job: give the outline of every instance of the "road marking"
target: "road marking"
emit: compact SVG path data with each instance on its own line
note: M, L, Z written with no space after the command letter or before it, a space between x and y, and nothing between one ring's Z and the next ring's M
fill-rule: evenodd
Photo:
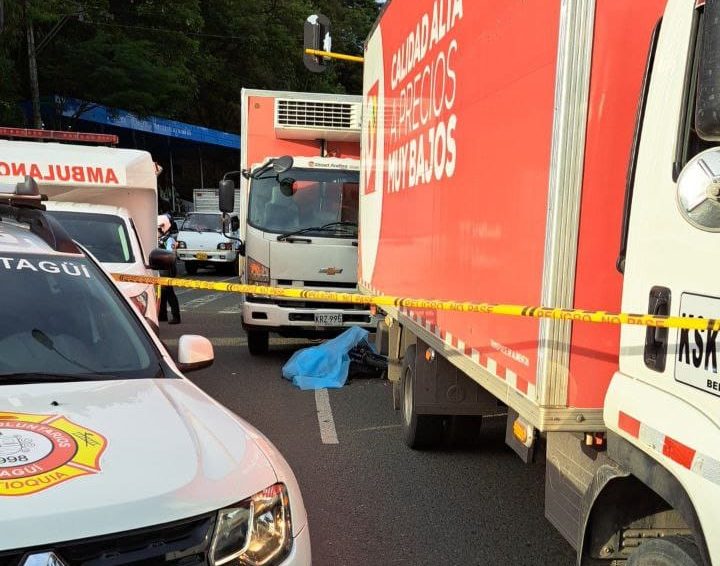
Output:
M385 425L356 429L351 432L367 432L399 428L403 426L400 424L394 424L392 425Z
M193 310L205 305L218 299L223 295L219 293L215 293L196 298L189 301L181 305L180 310L183 311Z
M243 346L247 345L247 338L243 336L244 337L217 337L209 338L212 345L216 347L226 347ZM177 346L179 338L172 338L162 339L160 340L167 346Z
M238 304L219 311L219 314L241 314L243 305L244 304L240 303Z
M315 392L315 397L321 440L323 444L339 444L329 399L329 394L327 389L317 389Z

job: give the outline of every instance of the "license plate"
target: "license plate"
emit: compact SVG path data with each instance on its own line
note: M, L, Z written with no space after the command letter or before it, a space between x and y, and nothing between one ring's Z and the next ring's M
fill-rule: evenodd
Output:
M195 258L199 260L206 260L208 259L208 255L205 253L200 252L195 254Z
M678 332L678 340L675 352L675 380L720 397L720 384L718 344L720 340L719 332L710 330L680 330ZM681 316L709 319L720 319L720 299L706 296L685 293L681 296L680 307Z
M314 316L314 321L316 326L341 326L343 322L342 314L337 314L315 313Z

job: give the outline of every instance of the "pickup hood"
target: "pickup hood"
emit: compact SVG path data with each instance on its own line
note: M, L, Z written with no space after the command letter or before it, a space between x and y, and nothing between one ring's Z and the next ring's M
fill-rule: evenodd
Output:
M269 265L272 280L291 280L301 285L313 287L316 282L326 286L334 283L357 284L357 247L353 245L351 240L311 237L312 243L276 241L274 237L269 243Z
M206 232L180 231L177 238L178 241L185 241L188 250L209 250L216 251L218 243L230 241L220 233L210 231Z
M179 379L162 379L2 386L0 405L0 456L6 455L6 464L0 464L0 472L11 470L7 463L9 453L17 456L21 438L27 456L55 474L61 470L72 477L52 480L40 490L23 495L21 485L31 484L29 476L22 481L0 476L0 550L21 548L100 535L164 523L212 511L241 500L277 481L277 476L266 455L258 446L264 439L254 429L213 401L189 382ZM28 421L45 424L45 434L15 428ZM48 440L47 431L59 430L55 440ZM64 443L68 434L72 437L71 452ZM59 467L71 455L70 463Z

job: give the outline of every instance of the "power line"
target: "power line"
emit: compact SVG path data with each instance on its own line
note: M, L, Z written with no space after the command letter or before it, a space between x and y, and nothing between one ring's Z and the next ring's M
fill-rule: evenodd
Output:
M84 21L82 23L100 26L142 30L186 35L202 37L206 37L222 39L244 39L243 37L239 36L211 34L178 30L172 30L161 28L156 28L144 26L129 25L110 23Z

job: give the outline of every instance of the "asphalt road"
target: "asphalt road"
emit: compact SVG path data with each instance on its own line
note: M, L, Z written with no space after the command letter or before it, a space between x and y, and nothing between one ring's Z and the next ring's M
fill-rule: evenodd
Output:
M271 352L261 359L249 355L240 322L240 296L178 289L183 323L176 326L161 325L161 335L172 348L181 334L203 334L214 343L216 359L213 367L188 375L195 383L267 435L288 460L300 483L310 522L314 564L319 566L362 565L573 565L575 554L543 516L544 480L542 464L525 465L504 445L504 419L487 420L478 448L420 452L406 448L400 435L400 414L393 410L391 390L386 380L354 380L341 389L321 393L299 390L281 378L281 367L294 351L309 344L298 340L271 339ZM328 421L331 414L337 443L323 443L319 420ZM198 272L198 279L233 280L210 270ZM334 440L328 422L324 423L326 442Z

